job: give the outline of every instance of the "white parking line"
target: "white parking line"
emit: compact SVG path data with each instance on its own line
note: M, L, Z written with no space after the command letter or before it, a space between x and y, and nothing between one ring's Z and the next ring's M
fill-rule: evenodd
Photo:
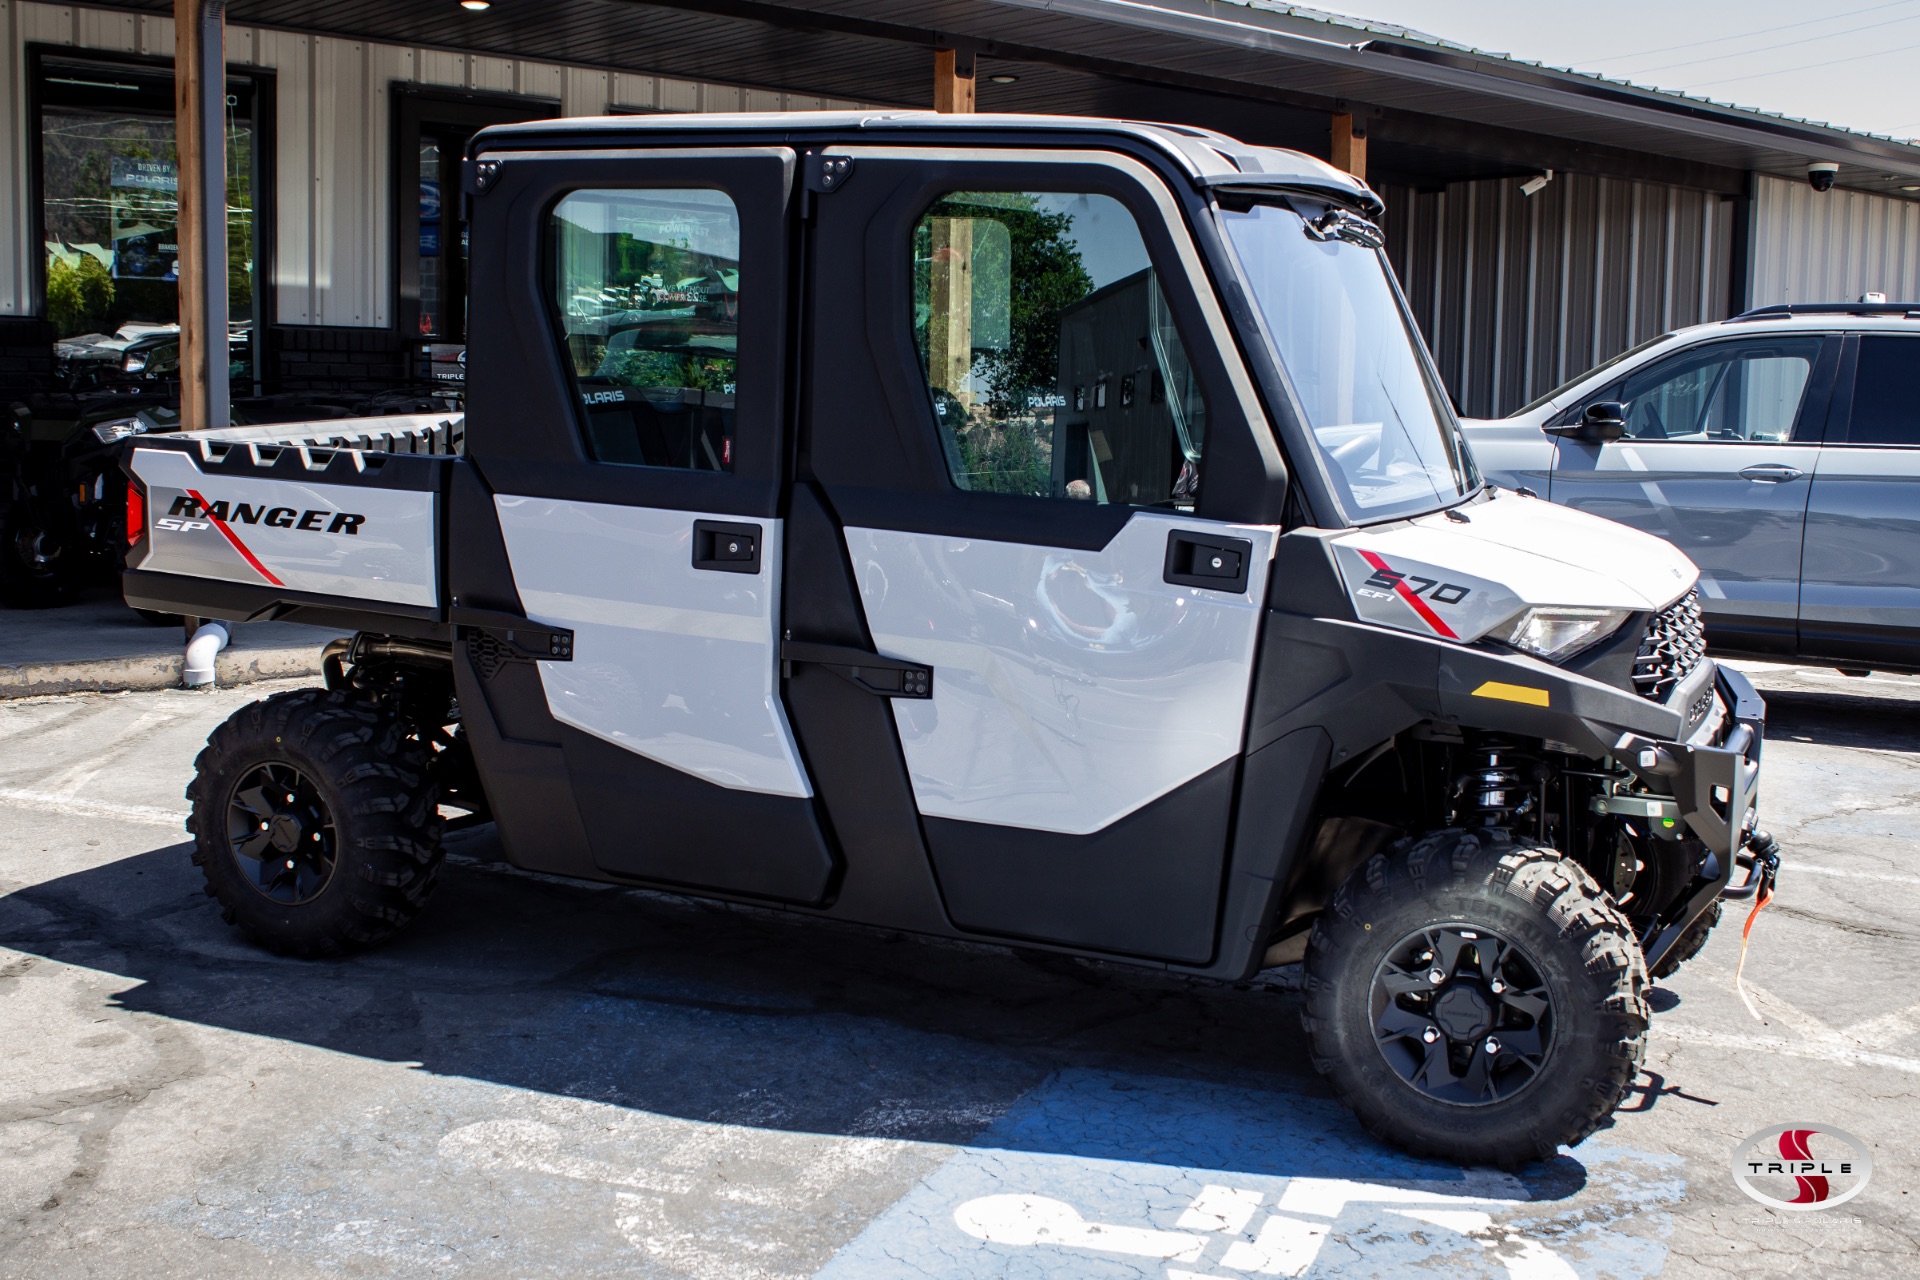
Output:
M54 814L115 819L182 829L188 815L184 810L171 810L153 806L124 804L32 789L0 788L0 804Z
M1892 874L1855 871L1793 863L1783 864L1782 873L1788 875L1809 874L1913 885L1920 885L1920 877Z

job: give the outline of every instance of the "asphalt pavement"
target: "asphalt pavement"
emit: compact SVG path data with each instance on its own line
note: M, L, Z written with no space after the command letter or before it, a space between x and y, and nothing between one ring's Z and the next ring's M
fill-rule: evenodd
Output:
M1920 1148L1920 991L1906 985L1919 939L1920 681L1769 668L1764 818L1786 849L1780 897L1756 922L1745 975L1756 1018L1735 991L1740 914L1653 996L1657 1014L1646 1070L1616 1122L1581 1146L1515 1175L1408 1159L1368 1140L1311 1072L1298 1032L1297 971L1275 970L1244 986L910 937L515 872L486 827L455 838L438 896L412 931L379 952L331 964L271 958L229 932L188 861L181 794L205 733L229 712L276 687L71 695L0 702L0 1277L465 1277L880 1278L1346 1276L1382 1277L1909 1276L1920 1254L1911 1195ZM1728 1167L1742 1138L1786 1122L1845 1130L1870 1145L1875 1172L1858 1197L1820 1213L1771 1210L1742 1194Z

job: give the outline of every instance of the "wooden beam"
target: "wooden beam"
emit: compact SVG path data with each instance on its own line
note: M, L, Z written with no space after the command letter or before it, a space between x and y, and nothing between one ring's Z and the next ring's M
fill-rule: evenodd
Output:
M1364 119L1356 123L1355 116L1348 112L1339 112L1332 115L1330 152L1332 165L1365 182L1366 178L1366 125Z
M177 180L177 294L180 335L181 426L187 430L225 426L231 421L228 385L225 98L224 51L224 0L174 0Z
M935 110L942 113L973 113L975 109L975 69L973 52L948 48L935 49L935 71L934 102Z

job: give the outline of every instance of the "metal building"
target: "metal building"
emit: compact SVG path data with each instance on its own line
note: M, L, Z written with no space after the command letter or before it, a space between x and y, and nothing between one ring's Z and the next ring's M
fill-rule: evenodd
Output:
M463 139L492 120L613 111L928 107L958 80L981 110L1105 114L1180 122L1321 154L1367 177L1386 196L1390 251L1458 404L1467 414L1503 413L1600 359L1662 329L1772 301L1920 295L1920 146L1519 62L1412 32L1255 0L495 0L482 12L449 0L231 0L226 4L230 154L231 313L245 331L255 391L368 387L410 379L459 346L462 260L452 192ZM166 165L174 0L0 1L0 393L21 395L54 374L53 341L126 320L165 322ZM1816 194L1804 179L1810 161L1838 163L1838 188Z

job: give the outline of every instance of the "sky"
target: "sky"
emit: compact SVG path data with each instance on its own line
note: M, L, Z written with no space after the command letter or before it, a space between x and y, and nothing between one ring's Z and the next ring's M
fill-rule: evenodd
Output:
M1803 0L1345 0L1303 0L1310 7L1408 27L1464 45L1800 117L1907 139L1920 139L1920 0L1831 0L1810 6Z

